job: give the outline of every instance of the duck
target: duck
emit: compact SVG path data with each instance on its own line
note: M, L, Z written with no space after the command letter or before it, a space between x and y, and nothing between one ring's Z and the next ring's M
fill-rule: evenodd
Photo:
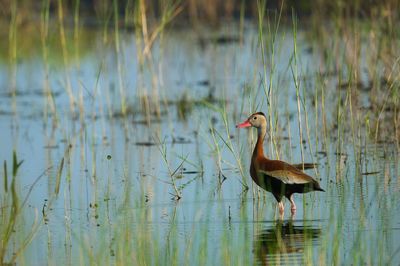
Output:
M264 156L263 145L267 130L267 118L263 112L258 112L253 114L244 122L236 126L237 128L252 127L257 128L257 141L251 158L250 173L252 180L259 186L273 195L277 202L278 207L280 211L280 218L283 218L284 212L284 205L282 200L285 196L291 202L291 213L293 218L297 210L293 197L293 193L305 193L315 191L325 192L324 191L317 181L294 166L283 161L277 160L270 160Z

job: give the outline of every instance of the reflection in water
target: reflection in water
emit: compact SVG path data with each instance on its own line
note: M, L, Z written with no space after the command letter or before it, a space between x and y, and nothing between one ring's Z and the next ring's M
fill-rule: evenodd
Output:
M293 225L292 221L285 222L277 221L270 227L266 228L262 228L255 238L255 251L256 259L263 265L292 264L301 264L306 263L308 259L304 252L305 249L314 245L318 245L321 232L321 228L315 228L315 225ZM313 261L313 259L309 257L309 261Z

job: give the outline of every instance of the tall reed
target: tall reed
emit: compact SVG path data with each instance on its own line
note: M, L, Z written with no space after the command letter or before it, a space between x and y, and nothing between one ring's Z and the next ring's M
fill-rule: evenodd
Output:
M11 10L11 19L9 25L9 30L8 34L9 42L9 62L10 68L9 73L10 87L12 102L12 111L17 120L18 119L18 115L16 102L17 68L17 29L18 27L17 22L18 16L17 1L12 1L10 6Z
M113 0L114 22L114 35L115 49L117 64L118 84L120 96L121 104L121 111L123 116L126 117L127 108L126 105L125 89L123 84L122 67L121 58L124 54L121 54L121 49L119 29L119 17L118 2L117 0Z
M264 88L267 101L268 116L269 126L269 132L271 140L270 147L272 159L276 156L279 158L278 152L276 150L277 146L274 131L273 122L274 117L272 113L273 105L273 84L274 76L276 65L275 57L276 41L277 36L282 13L283 2L279 13L277 17L275 17L275 23L271 33L271 23L272 22L268 21L269 38L271 42L270 68L269 83L267 83L266 60L265 55L264 40L263 27L264 21L264 17L266 10L266 0L261 0L263 2L257 1L258 15L258 30L262 60L264 77Z
M300 82L298 76L298 64L297 43L297 19L295 13L295 12L292 8L293 33L293 55L294 65L295 66L291 65L291 70L292 76L296 90L297 109L298 113L298 121L299 133L300 145L301 157L303 165L303 171L304 169L304 158L302 128L302 120L301 116L300 99L300 93L299 95L300 87Z
M76 117L75 105L76 103L75 97L72 90L70 75L70 65L69 67L70 61L69 54L67 49L66 34L65 35L64 19L63 0L57 0L57 7L58 15L59 29L60 39L62 50L63 59L63 63L65 74L66 83L63 86L67 93L69 97L70 105L70 109L72 118L75 119Z
M74 53L75 57L74 58L77 75L78 83L78 87L79 109L79 116L81 123L84 123L85 112L84 108L83 87L83 82L81 77L80 62L80 51L79 47L80 45L79 41L80 33L79 10L80 6L80 0L76 0L74 4L74 31L73 35L74 43Z
M40 28L43 60L44 71L43 84L43 121L45 125L47 125L48 113L48 107L50 108L53 120L53 121L57 121L57 117L56 110L53 97L51 91L49 77L50 79L49 58L49 51L48 46L49 30L50 4L50 0L43 0L42 3Z

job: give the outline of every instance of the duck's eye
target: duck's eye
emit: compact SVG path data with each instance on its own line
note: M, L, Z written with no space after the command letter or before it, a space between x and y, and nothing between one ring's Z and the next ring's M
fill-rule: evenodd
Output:
M256 117L252 118L255 120L258 118Z

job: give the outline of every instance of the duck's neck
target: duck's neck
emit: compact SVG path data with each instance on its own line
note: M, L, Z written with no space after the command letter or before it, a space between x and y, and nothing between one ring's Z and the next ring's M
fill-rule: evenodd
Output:
M253 152L253 158L257 158L264 157L263 146L264 139L266 134L266 126L260 126L262 127L258 128L257 129L258 136L256 145Z

